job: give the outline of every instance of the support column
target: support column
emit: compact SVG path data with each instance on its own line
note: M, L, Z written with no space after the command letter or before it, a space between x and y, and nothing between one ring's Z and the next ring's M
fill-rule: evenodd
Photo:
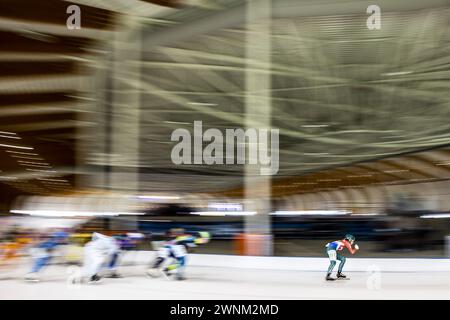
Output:
M252 128L257 129L271 129L271 76L270 72L271 66L271 0L248 0L246 11L247 25L246 42L246 56L247 60L246 71L245 125L247 129ZM260 175L261 164L249 164L248 160L245 169L244 195L246 211L257 212L256 216L245 216L245 255L272 255L273 250L272 245L271 222L270 218L271 204L271 175ZM262 64L256 66L252 64L253 59ZM255 68L260 70L268 72L255 72ZM265 146L260 143L258 149Z
M109 185L110 189L115 190L121 190L130 193L136 193L139 189L139 163L140 113L141 95L139 89L136 89L136 83L141 80L141 53L142 44L141 27L139 22L130 18L124 17L116 35L114 46L113 81L113 90L111 111L110 156L109 161L111 170L110 174Z
M108 147L110 138L107 129L108 125L107 120L109 116L109 108L111 101L110 95L111 91L109 84L112 78L110 68L112 51L108 54L92 55L90 66L95 72L93 76L83 80L82 86L87 96L87 101L83 101L85 107L83 111L78 117L80 121L94 122L95 125L77 129L77 170L87 173L75 175L77 178L76 185L78 189L91 188L104 189L108 183L107 171L108 161ZM106 52L110 49L106 44L100 48Z
M112 192L110 197L116 197L116 192L128 195L139 193L140 175L140 128L141 94L140 89L136 89L136 84L141 81L142 56L142 25L138 20L130 17L124 17L115 35L113 61L112 102L110 112L110 125L109 172L108 187ZM129 216L121 219L114 219L113 227L125 230L137 229L138 221L136 216Z

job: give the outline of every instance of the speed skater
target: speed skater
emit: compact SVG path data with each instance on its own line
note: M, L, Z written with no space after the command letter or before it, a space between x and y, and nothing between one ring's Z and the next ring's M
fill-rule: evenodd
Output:
M209 242L210 236L208 232L199 232L197 237L189 234L179 235L173 239L166 242L158 249L158 256L147 272L148 275L154 277L153 271L160 268L167 259L172 259L169 265L165 267L162 271L165 276L168 277L173 274L175 275L177 280L185 280L184 274L187 254L190 248L196 247L197 245Z
M326 244L326 252L330 260L330 262L327 273L326 280L330 280L328 281L339 279L343 279L348 278L342 272L344 266L347 259L337 251L342 251L345 246L348 250L353 256L359 249L359 245L353 243L356 241L354 236L348 233L343 240L339 240L332 242ZM332 272L336 264L337 259L340 261L337 274L337 278L331 277Z

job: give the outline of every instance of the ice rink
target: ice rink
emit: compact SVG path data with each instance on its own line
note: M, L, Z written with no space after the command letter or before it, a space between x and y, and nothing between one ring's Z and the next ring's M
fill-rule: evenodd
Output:
M212 264L224 263L224 267L212 266L201 266L202 260L211 259L212 255L207 255L192 260L186 274L188 279L184 281L169 281L162 277L153 279L145 276L145 265L122 266L120 270L124 277L119 279L103 279L101 283L90 285L86 284L74 285L70 282L77 270L67 266L55 265L50 266L43 272L40 283L27 283L22 279L27 270L26 263L10 272L2 272L0 286L0 299L203 299L379 299L450 299L450 260L443 259L349 259L346 274L352 279L329 282L324 281L325 272L322 267L327 265L327 259L289 258L267 258L237 257L225 258L218 256ZM229 261L247 263L241 267L232 265ZM284 268L276 265L263 262L280 261ZM295 270L295 264L303 266ZM285 261L293 261L290 265ZM254 265L259 264L260 268Z

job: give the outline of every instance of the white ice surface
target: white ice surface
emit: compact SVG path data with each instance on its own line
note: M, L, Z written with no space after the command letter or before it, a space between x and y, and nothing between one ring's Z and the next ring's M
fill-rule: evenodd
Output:
M22 280L29 266L25 263L8 272L0 270L0 299L167 299L171 300L188 299L200 299L204 300L215 299L450 299L450 272L443 267L450 261L446 259L423 259L424 271L417 267L418 259L348 259L347 275L352 279L330 282L324 280L324 269L327 265L326 259L318 259L302 270L280 270L267 268L259 268L253 265L242 268L237 267L197 266L192 258L192 264L187 268L187 281L169 281L162 278L153 279L145 277L145 265L123 266L120 270L124 277L120 279L104 279L101 283L93 285L86 284L75 286L68 284L69 271L68 267L55 265L49 267L43 272L40 283L27 283ZM367 266L381 266L379 274L363 269ZM398 266L393 270L383 267L383 263L388 266ZM406 270L394 270L401 267ZM432 265L436 265L435 271Z

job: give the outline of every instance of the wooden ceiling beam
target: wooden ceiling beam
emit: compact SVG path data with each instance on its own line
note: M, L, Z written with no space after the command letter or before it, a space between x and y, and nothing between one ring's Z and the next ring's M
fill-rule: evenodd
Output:
M29 0L2 0L0 3L0 17L5 18L22 21L38 22L66 26L66 21L70 15L65 12L70 5L74 4L80 7L81 15L81 28L104 29L112 29L115 22L117 14L107 10L74 3L58 0L47 0L43 1Z
M0 50L2 53L9 52L43 53L60 54L67 54L76 55L89 53L86 49L94 44L95 40L78 37L68 37L51 35L47 35L44 37L37 37L32 34L7 31L0 31Z

